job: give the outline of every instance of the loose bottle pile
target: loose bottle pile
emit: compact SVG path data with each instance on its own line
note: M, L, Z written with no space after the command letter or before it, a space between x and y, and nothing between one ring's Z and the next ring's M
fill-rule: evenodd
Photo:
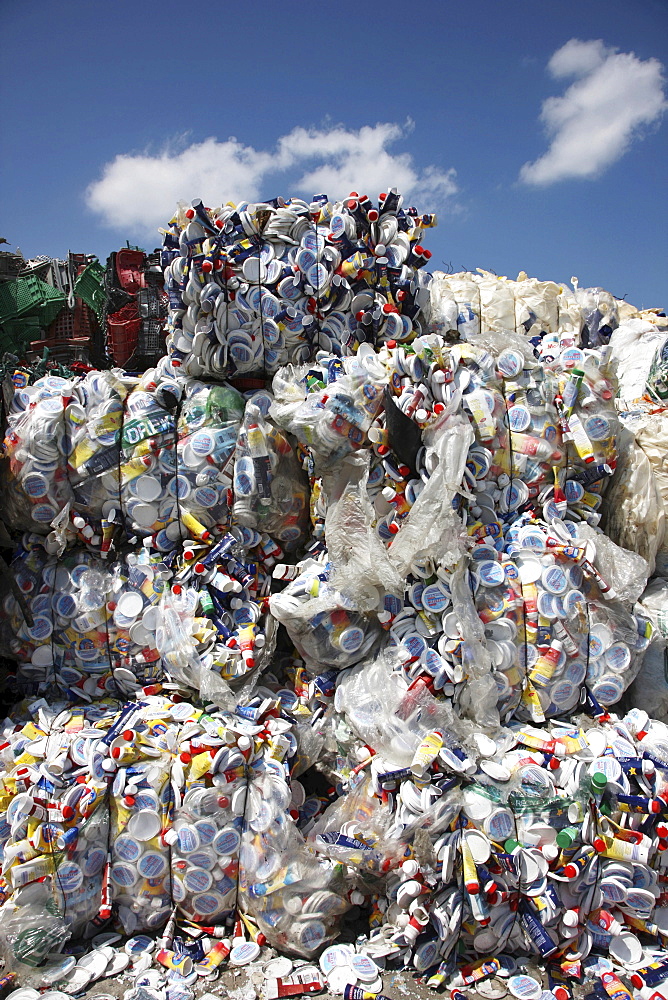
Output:
M474 988L482 997L569 1000L574 982L588 982L597 997L649 999L667 978L668 726L639 707L627 690L662 645L656 615L639 602L650 572L645 541L632 552L603 531L627 465L618 401L619 352L610 349L640 317L605 291L487 274L429 275L421 235L436 222L389 191L376 202L354 193L345 202L282 200L209 209L197 200L166 226L162 262L170 305L166 356L147 373L93 372L78 380L16 371L6 396L4 511L17 542L0 608L4 652L16 663L17 705L0 733L0 947L8 983L76 995L98 978L126 972L137 1000L187 1000L226 969L247 965L266 999L328 990L354 999L383 993L383 969L406 968L435 990Z

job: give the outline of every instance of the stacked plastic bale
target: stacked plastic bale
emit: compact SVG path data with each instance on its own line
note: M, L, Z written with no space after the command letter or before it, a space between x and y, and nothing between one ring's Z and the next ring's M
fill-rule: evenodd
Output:
M232 966L260 958L262 942L311 958L337 935L340 917L352 905L369 909L371 934L356 950L336 945L289 984L267 965L268 992L309 992L324 973L336 991L378 982L384 960L402 961L436 985L456 986L517 970L513 955L546 959L552 990L574 973L612 973L590 950L605 947L625 970L650 957L635 932L662 937L668 729L635 708L621 718L612 714L650 642L651 627L634 606L649 573L643 557L621 549L598 529L609 481L616 490L619 432L605 342L619 307L608 293L486 275L426 276L419 232L432 223L389 192L376 205L357 195L334 205L325 199L181 210L167 229L164 261L171 306L169 356L139 382L118 372L90 375L87 383L45 385L15 401L9 434L17 524L28 529L15 564L20 593L4 600L17 632L13 652L34 695L60 690L61 705L33 702L23 729L7 726L2 794L7 808L2 870L8 896L4 948L10 965L25 981L84 984L102 962L50 957L17 933L36 872L50 877L65 921L34 913L56 945L71 931L91 936L112 917L126 935L139 989L166 983L141 980L152 941L136 932L161 932L157 956L170 988L189 990L199 976L211 979L228 956ZM200 377L275 372L272 391L245 394ZM519 976L510 992L541 988ZM195 945L208 927L208 953Z

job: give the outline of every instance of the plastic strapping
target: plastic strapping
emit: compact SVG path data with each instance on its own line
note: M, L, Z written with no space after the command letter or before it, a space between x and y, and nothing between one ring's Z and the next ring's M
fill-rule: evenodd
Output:
M526 688L528 683L528 650L527 627L527 620L525 598L523 584L520 576L518 573L518 581L522 598L523 645L523 655L521 667L523 671L522 684L517 702L512 708L511 715L517 710L521 701L522 693ZM515 464L514 453L512 443L512 435L510 426L508 423L508 447L510 459L510 473L511 485L514 477L515 469ZM505 385L502 381L501 386L501 391L506 409L506 414L508 409L508 403L505 391Z
M247 830L246 817L249 796L250 774L250 769L247 764L244 765L245 791L242 815L242 832L238 855L235 892L234 913L238 913L239 907L240 884L241 872L241 861L242 853L241 848L243 845L243 837Z
M181 517L181 508L179 478L179 423L182 406L182 397L178 400L173 412L174 425L173 432L174 462L175 501L179 531L179 543L182 550L184 540L183 527Z
M120 426L118 432L118 445L117 452L118 458L117 462L118 478L117 484L118 490L118 495L119 513L126 536L126 543L129 537L123 500L122 481L123 451L123 438L126 409L127 393L122 397L121 417Z
M263 352L262 359L262 368L263 376L266 380L267 375L266 366L265 343L264 328L262 284L261 275L261 268L262 264L261 255L261 246L258 249L258 284L259 306L260 334L262 341L262 348Z

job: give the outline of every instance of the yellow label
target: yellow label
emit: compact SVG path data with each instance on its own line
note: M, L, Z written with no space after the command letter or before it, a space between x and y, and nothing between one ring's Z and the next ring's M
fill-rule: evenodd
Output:
M541 722L545 721L545 716L540 701L539 697L531 681L527 679L526 685L522 693L522 703L530 713L533 721Z
M211 755L207 752L203 752L192 758L190 765L190 777L194 780L198 780L210 771L212 760Z
M40 759L24 751L19 757L14 760L15 767L32 766L38 763Z
M465 883L478 883L478 876L472 853L463 836L460 842L464 879Z
M46 733L35 725L31 720L23 728L21 734L23 736L30 740L38 739L46 735Z

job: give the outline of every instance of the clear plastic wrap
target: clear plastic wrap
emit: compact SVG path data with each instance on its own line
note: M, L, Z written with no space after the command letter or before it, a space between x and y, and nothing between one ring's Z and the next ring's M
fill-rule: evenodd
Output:
M622 548L601 531L581 522L577 527L576 539L581 543L586 543L587 559L613 591L616 598L630 606L637 601L645 589L649 575L649 567L647 561L638 553Z
M376 614L359 612L349 607L343 595L327 582L328 570L320 563L309 560L302 564L300 575L281 592L270 597L271 614L285 626L292 641L309 666L317 673L324 667L341 669L357 662L380 642L383 632Z
M602 525L606 533L615 543L640 555L647 561L650 573L654 571L657 553L664 543L665 529L665 513L664 504L651 463L629 429L622 427L619 437L618 458L617 468L606 492Z
M33 882L15 894L13 898L3 905L0 926L0 956L3 960L5 974L11 973L22 987L38 988L50 985L61 977L58 973L64 971L63 957L59 955L59 960L48 962L49 955L58 953L70 936L70 932L53 902L48 883Z
M365 445L367 432L383 404L383 386L387 378L382 369L373 374L354 359L345 359L345 368L332 369L332 382L320 390L302 395L302 402L284 402L286 382L306 381L300 370L281 371L274 382L275 403L270 407L270 415L275 422L295 436L299 442L310 447L320 470L328 469ZM293 401L297 394L296 389L289 393Z
M323 485L328 504L325 520L325 531L328 543L328 558L333 568L329 577L330 586L342 595L346 607L365 613L378 611L386 594L400 594L403 590L403 579L400 571L396 570L392 556L381 542L374 528L375 513L367 493L368 471L368 455L360 455L358 460L344 463L339 478L327 477Z
M233 516L238 523L269 533L286 552L300 548L306 539L309 505L307 480L297 461L290 443L283 432L271 424L260 407L249 401L246 405L243 422L235 450ZM263 403L269 404L271 397L264 397Z
M431 317L428 332L445 337L448 333L456 333L458 328L458 304L448 282L448 275L438 271L433 274L430 288L431 306L430 313Z
M266 770L254 777L249 786L248 819L244 832L240 857L240 883L242 909L253 917L271 945L289 953L312 956L337 935L339 917L350 907L345 895L345 884L339 867L319 858L308 849L301 834L287 812L291 797L288 785L279 774Z
M462 552L461 523L453 507L453 502L461 487L462 477L470 446L473 440L473 431L469 423L458 411L458 397L454 396L449 407L442 413L437 422L424 436L425 445L433 471L402 523L401 531L393 539L389 550L390 558L398 573L405 577L414 561L427 557L435 563L456 564Z
M617 328L619 324L619 317L617 303L614 297L604 289L599 287L587 288L579 288L574 280L575 289L574 293L582 314L583 324L581 336L581 343L586 347L598 347L609 342L611 335Z
M399 831L390 811L385 808L381 799L374 795L373 780L368 778L363 780L346 796L341 798L331 805L318 820L308 835L308 842L315 851L350 867L364 876L380 876L391 868L397 867L406 853L406 840Z
M199 690L203 665L193 637L197 627L194 619L198 603L198 592L192 588L184 588L175 593L172 589L168 589L163 593L158 610L158 622L156 630L156 647L167 669L175 681L189 687Z
M335 705L338 711L344 714L348 723L359 738L377 752L389 766L404 767L409 765L422 738L437 728L454 734L459 727L447 702L436 699L425 684L410 685L399 670L399 658L389 649L375 658L364 661L340 676L337 684Z

